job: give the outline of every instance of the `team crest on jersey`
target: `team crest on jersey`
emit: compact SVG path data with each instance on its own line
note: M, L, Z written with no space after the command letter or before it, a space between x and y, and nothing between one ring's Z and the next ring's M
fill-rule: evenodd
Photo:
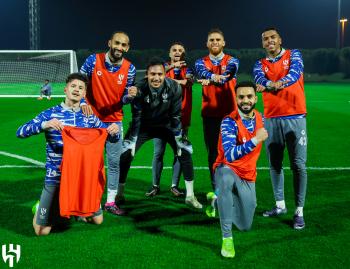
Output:
M163 101L163 103L167 102L168 100L167 101L168 97L168 94L167 93L163 93L162 95Z
M99 76L102 76L102 71L99 70L95 73Z
M283 68L285 69L289 69L289 60L287 59L285 60L283 60L282 64L283 62Z
M266 74L269 70L267 66L264 67L264 71Z
M222 65L221 68L222 72L225 72L226 70L226 65Z
M244 136L242 139L243 143L247 142L246 141L246 138Z
M119 73L118 78L117 84L121 85L123 83L124 75L125 74L120 74Z

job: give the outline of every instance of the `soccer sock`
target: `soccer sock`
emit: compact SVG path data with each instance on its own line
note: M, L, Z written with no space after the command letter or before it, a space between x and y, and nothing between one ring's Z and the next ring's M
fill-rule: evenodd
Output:
M222 234L223 238L232 238L232 223L223 223L221 224Z
M193 181L185 181L186 191L186 195L187 197L194 196L193 185Z
M115 198L117 194L117 190L113 190L108 188L107 193L107 203L110 203L115 201Z
M119 196L123 196L124 195L125 183L120 183L118 184L118 188L117 195Z
M276 205L278 208L285 209L286 208L285 201L283 200L279 201L276 201Z
M297 207L295 211L295 215L299 216L303 216L303 207Z
M217 206L217 196L215 195L212 200L211 203L211 205L215 210Z

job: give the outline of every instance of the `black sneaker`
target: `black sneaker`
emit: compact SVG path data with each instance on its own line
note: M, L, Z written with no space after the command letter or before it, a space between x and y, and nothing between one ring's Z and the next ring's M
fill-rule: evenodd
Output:
M182 197L186 194L181 190L176 187L177 186L172 186L170 190L175 197Z
M144 194L146 195L144 196L151 197L158 195L160 193L160 189L159 186L153 186Z
M304 229L305 227L305 222L303 216L294 215L293 222L294 222L293 225L294 229L299 230Z
M282 215L287 213L287 209L285 208L283 209L276 206L271 209L272 210L268 210L264 212L263 211L263 216L266 217L273 217Z

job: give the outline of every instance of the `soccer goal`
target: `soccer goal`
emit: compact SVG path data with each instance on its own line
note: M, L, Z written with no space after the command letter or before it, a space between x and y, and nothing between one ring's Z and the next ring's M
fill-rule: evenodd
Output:
M0 97L38 97L42 85L44 84L45 80L48 80L52 87L52 96L62 96L66 78L70 73L78 71L75 51L69 50L0 50Z

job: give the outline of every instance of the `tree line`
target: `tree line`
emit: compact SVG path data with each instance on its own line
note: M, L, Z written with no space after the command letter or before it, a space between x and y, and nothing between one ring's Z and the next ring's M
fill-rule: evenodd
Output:
M304 68L305 74L309 74L330 75L340 73L343 78L350 78L350 47L346 47L339 50L331 48L307 49L300 49L302 53L304 62ZM239 71L238 73L251 74L253 66L257 59L264 57L264 49L225 49L225 53L226 53L238 58L240 62ZM151 58L155 56L160 57L165 60L168 60L168 50L160 49L148 49L144 50L130 50L125 57L131 61L135 65L136 69L144 69ZM186 53L186 60L189 66L193 66L196 60L207 55L209 51L205 50L191 50ZM77 59L79 68L83 64L84 60L91 54L96 53L97 52L85 49L82 49L77 51Z

